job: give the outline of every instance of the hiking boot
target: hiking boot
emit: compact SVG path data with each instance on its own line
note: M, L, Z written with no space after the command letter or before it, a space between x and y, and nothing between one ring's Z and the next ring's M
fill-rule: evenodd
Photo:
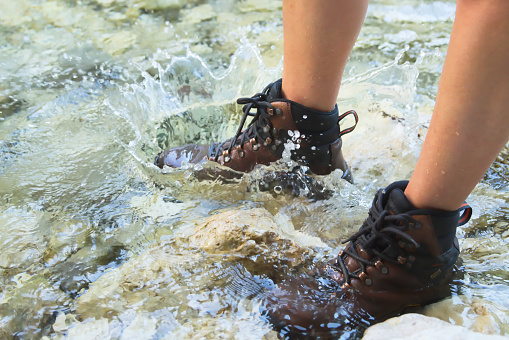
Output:
M378 191L373 202L367 218L358 232L345 241L349 244L335 259L320 265L312 272L295 275L278 284L269 294L262 311L283 337L298 338L326 338L349 334L359 337L367 326L402 313L405 309L438 301L450 295L453 276L459 253L459 246L455 234L457 226L468 222L472 209L467 205L456 211L442 211L430 209L415 209L404 194L408 181L400 181Z
M237 104L244 104L243 109L244 114L238 129L234 137L220 143L214 143L209 146L205 145L187 145L169 150L161 153L156 157L155 164L161 168L165 166L180 167L183 162L198 163L208 160L215 162L240 172L250 172L258 164L267 165L282 158L285 145L290 141L294 146L290 146L291 158L301 165L307 166L312 173L319 175L326 175L337 169L342 169L344 179L352 182L351 172L343 157L341 136L352 131L357 123L358 119L357 114L352 110L339 116L337 106L331 112L323 112L309 108L292 101L283 99L281 93L282 79L266 86L264 90L250 98L241 98L237 100ZM355 125L341 132L339 122L348 115L353 115L355 119ZM248 116L254 117L246 129L242 130ZM256 109L256 113L252 113L251 109Z

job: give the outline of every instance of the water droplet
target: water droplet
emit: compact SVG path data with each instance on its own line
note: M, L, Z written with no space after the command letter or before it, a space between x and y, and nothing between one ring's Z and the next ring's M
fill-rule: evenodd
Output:
M307 115L303 115L303 119L307 119L309 117Z
M316 150L316 146L312 146L311 149L311 150L315 151L313 150Z

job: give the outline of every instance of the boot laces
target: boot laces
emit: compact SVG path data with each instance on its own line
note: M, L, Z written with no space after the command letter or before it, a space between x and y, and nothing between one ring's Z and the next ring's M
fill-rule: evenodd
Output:
M268 109L274 110L274 106L268 102L268 94L273 84L273 82L265 87L263 91L251 97L239 98L237 101L238 104L244 104L242 111L244 113L236 133L233 137L221 143L213 143L209 148L208 155L216 161L223 153L230 154L234 147L239 147L243 150L245 143L254 138L257 143L264 142L269 138L274 141L272 133L272 125L269 118L272 115L268 113ZM253 118L246 129L242 130L246 121L248 116L254 117ZM256 107L256 114L250 111Z
M404 230L408 228L410 223L415 223L411 215L404 213L394 215L390 212L382 207L383 190L379 190L370 209L368 218L365 221L359 231L343 242L344 243L350 242L348 247L336 258L336 265L343 275L345 282L349 284L352 279L361 279L359 275L366 272L368 266L376 266L376 262L380 259L395 263L398 261L384 253L384 250L390 247L402 252L399 241L410 244L416 248L420 245L409 235ZM346 264L347 256L354 259L359 263L360 268L354 272L350 271ZM356 248L358 246L370 254L374 257L370 260L361 257Z

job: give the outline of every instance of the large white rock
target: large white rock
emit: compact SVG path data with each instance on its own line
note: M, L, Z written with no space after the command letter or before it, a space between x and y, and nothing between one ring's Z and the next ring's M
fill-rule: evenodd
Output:
M503 306L504 302L500 301L503 305L498 305L495 303L482 298L460 295L426 306L422 312L427 316L434 317L442 320L448 322L465 327L473 331L486 334L509 334L509 313ZM493 286L493 290L505 288Z
M363 336L362 340L368 340L391 339L391 340L402 339L408 340L412 339L419 340L427 339L468 340L500 340L508 338L496 335L488 335L475 332L463 327L451 324L433 317L429 317L419 314L406 314L399 317L392 318L382 323L377 324L368 328Z

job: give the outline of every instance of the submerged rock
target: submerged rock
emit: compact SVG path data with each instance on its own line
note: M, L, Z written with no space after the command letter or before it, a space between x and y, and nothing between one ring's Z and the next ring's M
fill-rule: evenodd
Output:
M224 253L246 255L256 255L271 252L271 246L276 246L288 254L305 251L298 248L319 247L328 247L319 238L310 236L295 230L291 224L282 216L273 217L266 209L256 208L257 209L227 211L209 218L195 229L195 233L190 238L191 244L199 247L210 253ZM274 254L280 257L281 254Z
M233 317L213 317L207 316L196 319L186 320L180 325L170 313L151 316L145 313L128 312L113 321L103 317L98 319L90 318L82 322L74 321L71 327L55 328L56 336L52 337L53 340L83 340L96 339L143 340L160 339L164 340L183 339L221 339L274 340L278 339L276 332L271 331L269 326L260 319L254 319L253 316L237 315ZM55 325L63 320L70 317L60 314ZM47 336L41 340L50 340ZM160 321L162 315L164 320Z
M42 258L47 244L46 237L49 232L46 227L48 223L47 217L41 212L31 208L20 209L12 207L5 209L0 209L0 243L2 246L0 257L0 269L22 271L35 264ZM3 283L3 275L0 279L0 283Z
M28 275L19 275L12 279L17 281L15 289L2 293L0 290L0 339L22 338L25 339L39 339L44 335L48 334L57 314L57 311L67 309L70 302L70 298L40 274L32 277Z
M238 7L239 11L246 13L256 11L265 12L263 11L269 12L278 10L282 8L281 2L273 0L247 0L245 1L239 2Z
M270 327L259 318L257 297L273 284L269 277L276 261L293 266L302 262L313 247L326 247L319 239L294 230L293 225L282 215L273 216L264 209L226 211L210 217L181 233L171 243L155 247L138 256L134 256L119 267L104 274L89 287L75 302L74 311L84 323L71 324L61 315L52 329L73 334L84 334L81 330L91 327L101 334L116 334L128 337L138 333L146 326L152 335L163 336L177 335L182 338L193 338L199 328L201 335L223 334L226 338L238 336L247 329L252 329L253 339L259 339L270 332ZM171 325L161 321L161 313L167 313L172 320ZM191 249L184 252L177 251L183 248ZM280 264L277 270L282 271Z
M507 189L509 181L509 144L506 145L491 166L486 173L483 180L490 184L496 189Z
M390 319L382 323L377 324L368 328L363 336L362 340L395 339L432 339L439 338L443 339L474 340L484 339L489 340L506 339L501 336L481 334L472 331L466 328L448 323L439 319L418 314L407 314Z
M186 10L183 16L182 21L187 24L195 24L215 18L217 15L213 8L210 4L205 4L194 7L190 10Z

